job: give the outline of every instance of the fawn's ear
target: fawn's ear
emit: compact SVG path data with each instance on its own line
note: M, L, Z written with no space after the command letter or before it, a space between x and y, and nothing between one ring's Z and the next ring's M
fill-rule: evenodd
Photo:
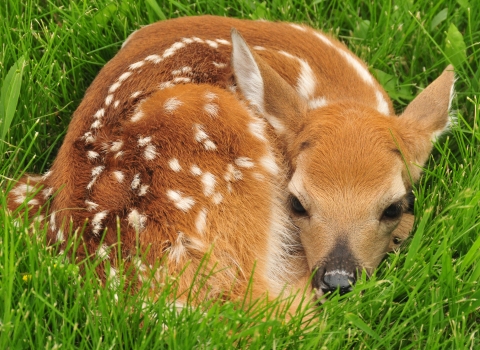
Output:
M301 99L293 88L275 71L250 49L242 37L235 28L231 32L232 42L232 65L237 85L246 99L258 112L264 116L274 129L277 134L287 136L292 133L296 133L307 110L307 103Z
M440 76L419 94L407 107L404 112L399 118L399 131L409 155L409 161L414 164L419 166L423 166L431 153L432 147L432 143L443 133L447 131L450 123L449 116L450 108L454 93L454 85L455 77L452 65L449 65ZM415 167L411 167L412 176L415 182L420 174L420 169L414 170Z

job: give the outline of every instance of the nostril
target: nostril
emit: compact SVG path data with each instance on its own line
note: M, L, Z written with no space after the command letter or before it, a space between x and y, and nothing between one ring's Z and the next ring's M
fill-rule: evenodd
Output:
M340 295L344 295L352 290L352 286L355 284L356 280L354 274L341 270L335 270L333 271L328 271L324 274L323 278L323 282L321 288L324 293L333 292L339 289Z

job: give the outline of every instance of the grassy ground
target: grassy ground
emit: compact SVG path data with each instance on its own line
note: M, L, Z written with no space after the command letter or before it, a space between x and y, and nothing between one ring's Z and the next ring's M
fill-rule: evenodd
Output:
M252 348L399 349L480 348L480 238L479 234L480 166L480 122L477 117L479 108L480 8L476 0L398 1L381 0L368 2L357 0L312 1L308 0L237 1L111 0L3 0L0 5L0 184L0 206L4 205L10 179L18 178L23 171L41 173L49 168L65 134L71 114L78 105L86 89L99 70L116 52L125 38L137 27L162 19L207 13L257 19L283 20L309 24L339 37L366 62L391 95L399 111L451 61L458 71L457 95L453 105L458 121L450 134L439 142L417 190L415 230L401 253L390 255L371 279L359 281L355 291L343 297L335 296L322 306L312 324L301 326L300 316L284 323L281 317L265 321L273 306L243 311L230 303L174 312L163 294L155 304L145 299L146 290L134 295L120 291L123 287L102 288L91 271L95 262L85 262L85 273L79 273L79 266L70 264L54 248L44 246L44 232L22 224L18 226L1 210L0 217L0 349L43 348L115 349L194 348ZM140 306L146 300L143 311Z

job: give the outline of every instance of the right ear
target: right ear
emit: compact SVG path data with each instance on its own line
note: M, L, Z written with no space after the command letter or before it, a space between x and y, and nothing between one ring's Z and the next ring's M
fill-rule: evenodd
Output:
M407 107L403 114L398 118L399 126L399 131L402 136L406 149L411 158L408 160L416 166L410 168L410 172L414 181L417 180L420 174L420 170L417 166L423 166L427 160L432 149L432 143L443 133L448 130L449 124L449 114L452 100L454 93L454 84L455 78L453 66L449 65L440 76L419 94Z
M291 86L275 71L250 49L242 37L234 27L231 31L232 45L232 65L237 84L241 92L251 105L261 114L262 114L278 135L286 136L297 133L307 110L307 105Z

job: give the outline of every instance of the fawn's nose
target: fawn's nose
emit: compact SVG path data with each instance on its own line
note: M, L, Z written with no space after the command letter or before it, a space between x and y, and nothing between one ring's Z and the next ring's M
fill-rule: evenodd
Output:
M342 270L328 270L324 269L318 269L314 276L312 283L314 288L322 290L323 294L334 293L338 288L340 295L343 295L351 291L356 282L355 273Z
M324 293L333 292L339 289L340 295L344 295L352 290L352 286L355 284L356 280L353 273L350 274L345 271L339 270L332 271L328 271L324 274L323 279L323 283L321 284L321 288Z

